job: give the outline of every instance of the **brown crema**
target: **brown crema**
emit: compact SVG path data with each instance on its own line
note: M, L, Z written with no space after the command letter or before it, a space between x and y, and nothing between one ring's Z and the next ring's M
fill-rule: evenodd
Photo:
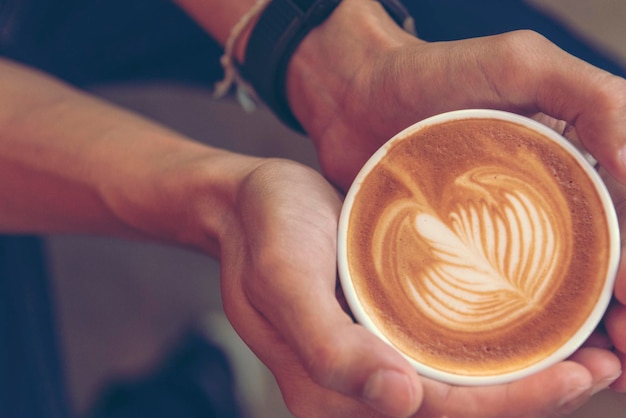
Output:
M464 375L491 375L511 372L531 365L555 351L579 329L599 297L607 271L606 260L609 256L609 231L601 200L593 183L576 160L546 137L518 124L494 119L466 119L446 122L424 128L393 145L379 164L366 176L357 193L348 226L348 264L356 292L370 317L385 336L405 354L436 369Z

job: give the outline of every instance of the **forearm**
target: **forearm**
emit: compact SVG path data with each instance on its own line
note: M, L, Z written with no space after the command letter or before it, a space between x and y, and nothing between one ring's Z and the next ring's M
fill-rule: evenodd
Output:
M9 62L0 61L0 88L4 104L0 109L0 232L71 232L104 234L162 241L191 246L215 253L224 218L231 210L239 182L259 161L202 145L138 116L88 96L45 76Z

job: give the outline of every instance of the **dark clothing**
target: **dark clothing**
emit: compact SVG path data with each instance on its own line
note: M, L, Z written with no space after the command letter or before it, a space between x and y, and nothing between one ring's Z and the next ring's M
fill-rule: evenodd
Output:
M94 408L89 418L238 418L240 414L234 394L234 381L227 359L221 350L211 345L201 336L191 333L181 343L180 348L173 353L159 370L148 376L134 381L123 382L110 388Z
M169 0L0 0L0 54L37 67L79 86L85 86L115 81L150 80L172 80L210 85L221 77L222 73L218 59L222 49L182 11ZM518 29L532 29L542 34L570 53L618 75L626 75L624 69L573 34L553 19L540 13L520 0L405 0L404 3L414 17L419 36L429 41L458 39L490 35Z
M41 243L37 238L24 236L0 236L0 416L4 418L18 418L45 417L62 418L70 416L68 406L53 318L54 309L51 303L51 291L46 275L46 269Z
M175 80L183 82L207 83L221 78L221 69L218 59L222 49L179 8L171 0L0 0L0 2L14 2L14 7L5 6L4 18L0 17L0 45L0 54L42 69L78 86L85 86L110 82L141 80Z
M442 41L463 39L491 35L523 29L529 29L540 33L566 51L580 58L597 66L622 77L626 76L626 69L621 66L586 42L578 35L571 31L554 19L527 5L524 1L516 0L480 0L476 1L458 0L406 0L402 1L412 13L416 22L417 34L423 39L429 41Z
M169 80L210 86L222 76L218 59L222 49L169 0L0 0L0 55L37 67L80 87L111 82ZM0 416L4 418L64 418L70 416L54 321L54 306L46 276L45 265L40 243L33 237L0 236ZM97 418L118 417L237 417L232 394L228 395L232 382L223 356L194 339L194 355L185 350L160 372L146 380L120 386L112 391L96 414ZM418 34L425 40L449 40L494 34L517 29L531 29L540 32L567 51L613 73L624 76L624 70L552 20L518 0L406 0L405 4L415 17ZM195 368L191 359L202 364L202 376L192 373Z

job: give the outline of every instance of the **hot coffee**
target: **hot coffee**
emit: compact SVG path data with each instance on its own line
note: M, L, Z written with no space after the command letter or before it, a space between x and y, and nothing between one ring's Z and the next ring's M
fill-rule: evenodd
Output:
M351 284L363 312L383 337L408 357L435 370L462 376L482 376L505 375L538 363L564 346L586 323L601 297L606 299L607 277L611 276L612 220L605 212L606 196L602 196L580 159L541 133L512 121L485 117L452 120L423 127L389 143L382 158L369 166L355 184L348 218L341 220L345 225L344 254Z

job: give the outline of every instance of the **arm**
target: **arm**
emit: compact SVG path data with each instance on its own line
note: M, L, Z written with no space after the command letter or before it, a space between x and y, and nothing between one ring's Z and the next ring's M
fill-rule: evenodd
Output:
M236 155L199 144L152 122L89 96L42 74L11 62L0 60L0 88L3 105L0 109L0 180L0 226L0 230L12 232L69 232L94 233L155 240L193 247L216 255L222 220L232 209L238 182L259 162L255 159ZM212 209L208 216L202 213L208 205Z

